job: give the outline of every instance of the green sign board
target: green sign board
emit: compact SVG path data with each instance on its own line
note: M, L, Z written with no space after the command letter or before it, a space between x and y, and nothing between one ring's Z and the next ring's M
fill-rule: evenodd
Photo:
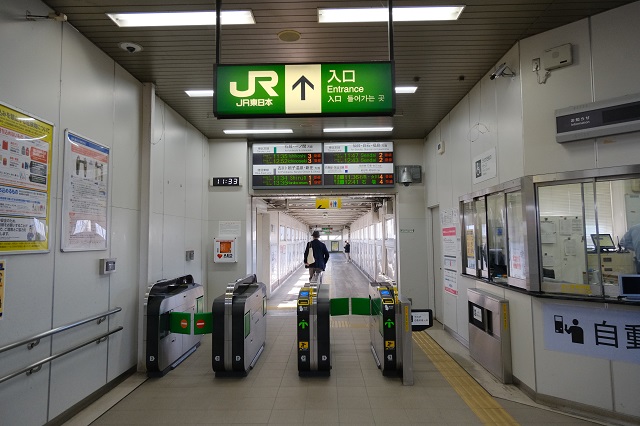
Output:
M393 68L391 62L371 62L367 63L350 63L301 64L289 65L282 64L266 65L217 65L216 70L216 83L214 105L214 113L219 118L273 117L302 116L310 115L323 116L358 115L393 115L395 107L394 100Z

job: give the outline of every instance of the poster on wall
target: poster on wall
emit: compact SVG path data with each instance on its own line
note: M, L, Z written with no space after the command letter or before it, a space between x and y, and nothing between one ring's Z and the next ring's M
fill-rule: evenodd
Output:
M110 149L102 145L73 133L67 129L65 133L64 149L65 153L64 162L61 251L70 251L106 250L109 230L107 222L108 202Z
M457 271L457 260L455 256L448 256L444 255L444 266L443 270L444 274L444 290L451 295L458 296Z
M49 205L51 158L54 126L26 113L0 103L0 253L28 253L45 252L49 250Z
M493 148L475 157L472 162L472 168L473 184L475 184L488 180L497 176L497 165L496 152L495 148Z
M233 263L237 262L235 248L236 238L214 238L214 263Z

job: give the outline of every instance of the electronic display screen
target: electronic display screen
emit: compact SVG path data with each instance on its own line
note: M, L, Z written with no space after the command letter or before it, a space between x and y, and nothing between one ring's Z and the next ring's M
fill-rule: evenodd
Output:
M339 142L257 143L252 146L252 189L280 189L288 187L347 188L368 187L393 187L395 183L393 156L393 142Z
M318 186L322 185L322 143L271 143L269 144L253 144L252 149L252 188L257 189L265 189L289 187Z
M591 234L591 238L595 246L601 249L612 250L616 249L615 244L610 234Z
M380 293L381 296L391 296L390 291L388 290L381 290Z
M302 297L309 297L309 291L300 291L299 296Z
M332 142L325 143L323 149L324 155L323 186L328 187L393 187L395 182L393 159L393 142Z
M620 296L623 296L634 299L640 298L640 274L620 274L618 278L619 278L619 282Z

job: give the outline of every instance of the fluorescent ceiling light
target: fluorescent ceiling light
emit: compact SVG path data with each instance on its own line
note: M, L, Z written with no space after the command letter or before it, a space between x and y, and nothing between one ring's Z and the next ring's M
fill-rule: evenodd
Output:
M142 13L106 13L119 27L146 27L169 26L187 26L210 25L216 25L216 12L204 11L200 12L164 12ZM240 10L236 11L221 11L221 25L256 24L251 10Z
M396 86L395 89L395 93L415 93L417 89L417 86Z
M226 134L278 134L293 133L293 129L243 129L239 130L222 130Z
M361 128L324 128L322 132L329 133L342 133L363 132L391 132L393 129L393 127L363 127Z
M190 97L213 97L215 91L211 90L186 90L185 93Z
M327 8L320 8L318 11L318 23L325 23L369 22L387 22L389 14L388 8L337 8L333 9ZM393 18L394 22L405 21L425 21L456 20L462 12L465 6L436 6L428 7L393 7Z

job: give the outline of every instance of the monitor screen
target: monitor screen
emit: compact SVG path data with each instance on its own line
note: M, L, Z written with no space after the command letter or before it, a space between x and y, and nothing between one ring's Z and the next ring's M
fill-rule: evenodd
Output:
M620 296L636 299L640 299L640 274L620 274L618 278L619 284Z
M590 234L595 247L599 247L600 249L615 250L616 246L610 234Z

